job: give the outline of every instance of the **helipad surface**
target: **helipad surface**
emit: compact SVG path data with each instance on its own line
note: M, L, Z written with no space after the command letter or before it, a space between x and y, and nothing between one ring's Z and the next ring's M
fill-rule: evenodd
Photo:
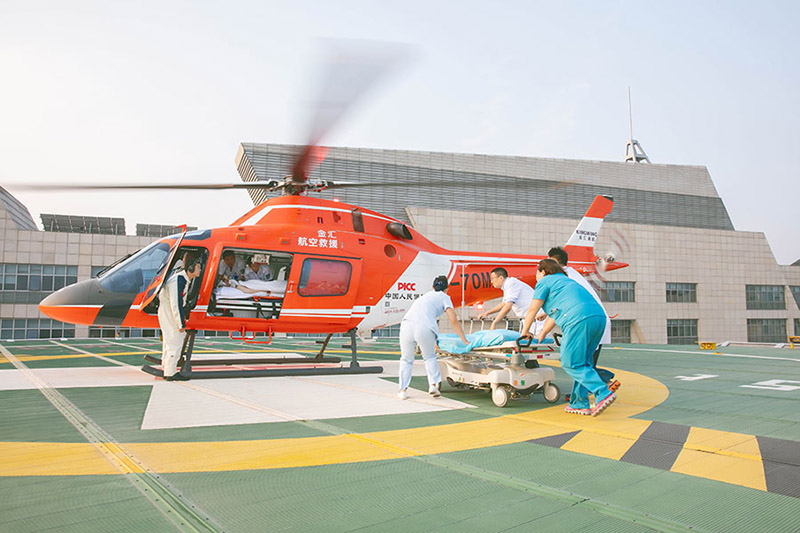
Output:
M676 531L800 531L800 350L740 347L711 352L692 347L624 345L604 348L600 366L614 368L623 384L616 403L596 419L565 414L562 403L548 405L541 395L497 409L487 393L447 389L439 400L429 397L421 363L417 366L410 400L395 398L398 351L396 339L360 345L360 360L384 367L383 374L220 379L165 382L139 371L143 355L161 351L157 340L92 340L2 342L0 355L0 531L214 530L219 531ZM265 350L224 340L207 339L197 342L197 353L226 354L317 353L309 340L278 340ZM558 387L567 392L571 381L555 362ZM346 356L347 350L328 350Z

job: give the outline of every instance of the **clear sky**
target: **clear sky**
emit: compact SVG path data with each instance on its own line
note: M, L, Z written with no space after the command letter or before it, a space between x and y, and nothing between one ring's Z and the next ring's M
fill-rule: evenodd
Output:
M654 163L706 165L737 229L765 233L780 264L800 259L800 225L798 218L800 151L799 2L669 1L354 1L79 1L0 0L0 183L71 182L240 182L233 161L239 142L304 143L319 39L344 38L408 43L415 49L415 60L363 100L323 141L328 145L622 161L628 133L627 85L633 89L633 132ZM253 205L244 191L207 193L20 193L8 188L29 207L38 224L40 212L125 217L129 234L137 223L186 224L204 227L225 226Z

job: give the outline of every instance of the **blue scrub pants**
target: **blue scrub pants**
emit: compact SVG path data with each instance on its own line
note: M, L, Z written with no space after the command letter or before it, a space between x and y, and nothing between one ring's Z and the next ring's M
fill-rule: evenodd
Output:
M590 316L562 330L563 334L560 357L562 367L573 380L573 388L569 403L570 407L578 409L590 408L588 393L595 394L596 402L606 398L611 392L594 367L593 355L602 337L605 328L606 318L601 316Z

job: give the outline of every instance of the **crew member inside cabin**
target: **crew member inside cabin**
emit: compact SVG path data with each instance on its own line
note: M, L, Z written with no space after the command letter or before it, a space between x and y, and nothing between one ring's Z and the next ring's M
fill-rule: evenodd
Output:
M604 310L580 284L568 278L557 261L548 258L540 261L537 273L537 283L532 302L525 316L523 331L528 331L538 312L542 307L561 329L563 334L560 354L561 366L573 380L573 387L569 402L565 409L567 413L596 416L602 412L615 401L616 397L599 375L592 364L592 356L602 337L606 322L607 316ZM591 409L588 396L590 392L596 399L595 406ZM522 336L530 338L532 334L528 333Z
M477 318L482 319L497 312L497 315L490 325L489 329L494 330L501 321L513 310L517 317L523 318L527 310L530 306L534 291L529 285L514 277L509 277L506 268L498 267L492 270L490 274L490 280L493 287L503 291L503 298L501 303L491 309L479 314Z
M184 381L190 379L177 372L177 364L180 357L185 335L186 319L186 313L184 307L184 301L187 291L187 287L190 281L200 276L202 271L202 259L194 254L185 254L183 258L184 268L171 271L166 281L159 292L158 319L163 338L162 349L162 362L163 374L166 381Z
M435 397L440 396L441 376L435 352L438 335L438 319L444 312L463 343L469 343L460 325L451 300L446 291L449 284L446 276L440 275L433 281L433 289L415 300L401 321L399 336L401 355L399 371L399 388L398 397L403 400L408 398L408 388L411 382L414 359L415 345L419 346L425 365L429 387L429 393Z
M235 287L239 282L244 280L245 264L241 258L238 258L233 250L225 250L222 254L222 261L218 273L218 286L231 286Z
M253 280L268 281L272 281L272 274L268 264L261 264L254 256L250 256L247 261L247 265L244 270L244 280L247 281Z

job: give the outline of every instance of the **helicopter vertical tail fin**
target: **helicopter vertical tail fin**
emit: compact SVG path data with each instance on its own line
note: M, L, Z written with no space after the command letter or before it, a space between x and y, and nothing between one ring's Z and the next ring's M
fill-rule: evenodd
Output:
M597 195L564 247L569 257L569 264L582 271L581 267L593 269L597 257L594 252L594 246L600 229L604 219L611 211L613 206L613 197L606 195Z

